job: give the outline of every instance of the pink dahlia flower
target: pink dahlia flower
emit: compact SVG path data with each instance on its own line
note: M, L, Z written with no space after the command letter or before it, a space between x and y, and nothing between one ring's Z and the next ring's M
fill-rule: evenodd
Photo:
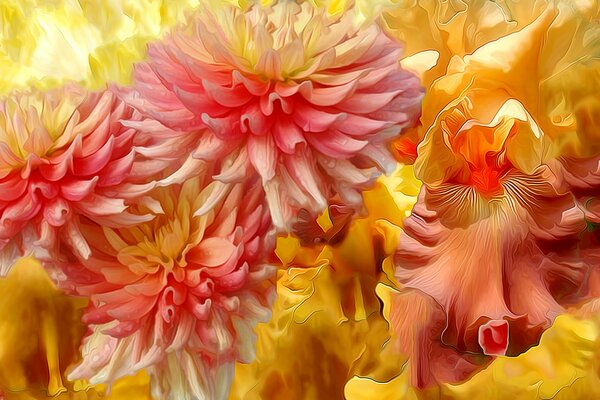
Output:
M376 25L358 29L352 23L352 12L333 18L327 16L323 9L316 9L307 3L280 2L272 7L254 6L247 10L224 6L215 11L204 9L191 20L191 28L178 30L163 42L149 48L150 61L136 66L134 89L126 93L125 99L147 116L146 121L129 125L163 138L172 155L178 150L190 152L198 159L218 159L230 154L233 160L216 179L230 181L256 171L261 177L275 225L279 228L290 228L293 209L304 208L314 212L323 210L332 196L339 194L344 202L354 206L361 203L359 191L382 171L391 171L396 165L386 146L404 127L413 125L418 118L423 91L416 76L398 67L403 47L389 38Z
M77 285L77 292L91 298L91 306L82 319L91 326L91 333L84 341L82 362L70 373L70 379L85 379L91 383L108 383L144 368L152 375L155 398L166 399L200 398L221 399L226 398L236 361L249 362L254 356L254 324L269 319L274 287L270 280L275 268L264 263L273 244L268 230L271 224L259 182L230 185L195 177L182 184L156 189L132 207L136 212L153 214L155 219L132 228L111 229L83 221L81 230L93 247L92 256L65 267L65 272Z
M105 226L120 226L138 223L147 217L129 214L125 200L128 192L135 194L135 183L153 168L136 166L135 131L120 124L120 119L132 119L134 111L110 92L88 93L76 85L69 85L44 93L38 91L14 93L0 100L0 247L2 251L3 273L14 257L33 250L39 259L48 259L61 238L83 257L88 257L91 250L79 231L77 220L81 214Z

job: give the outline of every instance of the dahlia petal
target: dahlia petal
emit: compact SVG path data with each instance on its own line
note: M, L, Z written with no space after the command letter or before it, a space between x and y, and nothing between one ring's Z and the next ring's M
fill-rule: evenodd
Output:
M197 299L197 298L193 296L188 296L188 302L190 302L190 306L193 314L198 320L202 321L206 321L209 317L211 311L212 303L212 299L206 299L202 302Z
M125 338L129 336L137 330L139 329L140 325L140 321L127 321L125 322L121 322L114 327L103 330L102 333L118 339Z
M167 347L166 351L170 352L178 350L183 349L189 341L193 334L196 322L192 315L185 314L180 317L175 335L172 340L171 344Z
M273 137L278 148L285 153L292 154L296 151L296 145L302 143L306 143L303 132L294 122L287 118L283 118L274 124L272 129Z
M291 114L293 110L292 103L289 99L286 99L278 94L279 93L274 92L269 94L268 96L260 96L260 112L266 116L272 116L276 110L275 103L278 102L280 107L281 111L286 114Z
M177 58L178 54L171 48L167 48L161 41L148 45L148 54L158 61L154 67L154 68L143 64L139 65L139 71L135 71L144 77L143 81L152 82L158 78L159 81L167 85L170 80L174 79L191 85L195 82L191 82L187 79L183 79L189 76L188 71L184 65L177 65L172 68L163 68L169 65L169 60L173 58ZM180 35L177 39L181 39Z
M270 180L264 187L266 197L268 201L270 213L274 224L279 227L285 227L292 224L290 222L291 216L291 209L281 198L280 184L278 180Z
M161 138L168 138L174 135L177 135L177 131L168 127L159 122L160 121L144 119L139 121L137 120L124 120L119 122L125 127L148 133L152 133L154 137Z
M82 318L82 321L87 324L104 324L110 322L113 318L106 313L106 308L100 307L101 308L96 308L86 311Z
M88 180L72 180L64 182L60 186L60 192L63 197L67 200L72 201L80 201L90 194L93 190L98 180L98 176L96 176Z
M208 186L212 185L212 189L207 197L201 207L194 212L194 216L201 216L212 210L216 204L218 204L228 192L230 189L229 184L224 184L220 182L212 182L214 183Z
M225 239L215 237L213 238L209 238L205 240L198 246L189 253L190 260L198 264L210 267L216 267L225 263L231 256L236 249L235 246Z
M347 115L336 127L339 131L351 136L359 136L371 134L377 131L382 131L393 126L392 121L376 120L356 115ZM398 130L396 130L393 136L397 136Z
M20 221L25 221L34 217L41 210L42 206L38 200L36 195L31 193L27 193L16 202L6 207L3 212L0 218L0 222L6 226L7 222Z
M166 283L166 278L165 278L159 274L154 274L152 275L146 276L141 279L126 286L124 290L128 293L135 296L144 296L151 297L156 296L163 290ZM111 277L108 274L104 276ZM102 273L105 273L104 269Z
M126 183L119 184L118 188L111 188L106 190L105 193L107 196L114 197L119 197L125 199L136 198L144 194L156 187L156 182L154 181L142 184Z
M109 266L103 266L98 268L97 271L107 278L107 282L118 285L125 284L132 284L140 280L140 276L134 273L130 270L118 264L114 264ZM92 290L91 293L96 290L98 290L98 286L94 288L88 288L88 291Z
M368 49L375 47L373 45L377 38L378 34L378 27L374 26L370 26L369 28L362 32L362 34L349 39L339 44L335 47L336 62L335 65L339 67L347 66L353 63L362 57Z
M110 136L101 148L97 151L89 156L77 159L73 163L73 174L80 176L86 176L96 174L103 168L104 168L111 159L112 154L114 147L114 136Z
M123 213L127 208L123 200L104 197L99 195L93 194L82 200L78 203L78 207L84 214L95 216L102 216L117 215Z
M103 121L99 124L97 128L92 131L87 135L88 131L83 130L81 126L78 127L82 133L86 133L86 139L82 144L82 154L86 154L90 155L94 154L99 151L104 147L105 147L107 142L110 141L111 133L115 131L110 127L110 113L107 113L104 117Z
M298 186L308 193L317 204L319 209L324 209L327 205L327 201L324 195L324 188L320 187L320 183L315 178L317 175L314 162L309 156L301 155L292 155L284 157L285 165L292 178L297 184Z
M330 130L330 131L305 135L309 143L316 148L323 154L330 157L338 159L344 159L350 157L365 148L368 144L368 142L364 140L357 140L346 135L339 131Z
M72 161L71 156L73 151L71 147L65 151L61 160L56 162L53 160L49 163L45 163L39 166L39 170L42 176L49 181L54 182L58 181L64 177L71 168Z
M245 133L249 131L257 135L263 135L267 134L271 127L273 123L273 121L265 116L260 110L260 105L255 103L249 105L243 109L243 112L240 117L240 123L241 131Z
M167 177L158 181L157 184L159 186L169 186L169 185L182 183L190 177L206 168L206 162L202 160L195 159L191 154L184 162L178 170L171 174Z
M294 121L305 133L318 133L323 132L329 129L341 120L346 117L346 114L341 113L335 114L328 113L306 105L296 104L296 112L293 116Z
M113 105L114 96L110 91L106 91L101 94L99 99L95 98L97 96L91 95L88 99L93 105L93 107L90 114L82 121L77 125L75 135L86 135L90 132L95 131L98 126L104 121L105 117L110 114L111 108ZM66 143L57 142L60 147Z
M224 155L229 152L235 144L232 145L231 141L226 141L220 138L216 135L211 132L205 132L202 136L196 149L193 154L194 157L200 159L211 160Z
M221 105L227 107L241 107L250 101L254 96L247 91L237 86L229 88L217 85L208 80L203 80L202 84L208 96Z
M88 259L91 253L91 250L86 240L83 236L78 226L72 221L68 221L65 226L66 226L65 234L66 240L70 245L73 250L83 259Z
M366 69L361 69L350 71L346 71L339 73L329 73L325 71L311 74L311 80L323 85L330 86L344 85L350 82L358 80L365 75L371 71L371 67ZM346 104L349 100L342 101L341 104ZM379 96L378 98L373 100L380 100ZM350 103L354 104L355 102Z
M43 154L46 149L50 147L53 143L49 134L42 126L43 126L39 118L34 111L30 109L27 112L27 118L33 121L34 131L27 139L24 143L23 146L24 149L31 153L38 154Z
M0 142L0 168L15 167L21 165L22 161L20 158L16 156L14 152L10 149L6 143Z
M84 358L85 362L79 365L69 373L67 378L71 380L83 379L87 379L91 382L94 380L95 370L98 366L104 363L108 363L114 354L118 341L118 339L98 333L95 333L91 340L89 338L84 345ZM90 342L94 342L94 345L90 345Z
M282 80L284 78L281 74L281 63L280 54L276 51L272 49L266 49L262 54L256 66L257 70L261 71L270 79L278 80Z
M309 102L318 106L333 106L351 96L354 91L355 91L359 81L350 81L352 82L334 87L324 87L318 88L311 85L299 85L299 93Z
M217 287L225 292L236 291L240 289L246 282L249 271L249 267L247 263L245 263L238 269L222 277L217 280Z
M191 124L193 121L197 121L197 116L199 115L199 111L205 112L216 118L226 115L228 108L223 107L219 107L217 102L207 96L206 99L197 95L193 92L185 90L177 86L174 86L173 91L177 96L178 100L185 106L185 111L180 111L182 117ZM223 87L215 85L216 86L211 88L215 96L219 96L219 90ZM176 117L176 109L170 112L172 113L172 117Z
M155 297L139 295L130 295L128 302L117 305L103 306L101 307L106 309L106 313L111 317L116 319L129 321L138 319L141 316L145 315L155 306L156 302Z
M397 70L393 65L389 65L381 68L373 68L359 80L356 89L359 90L363 90L368 88L372 91L378 92L383 89L376 90L372 85L378 85L382 83L389 85L389 83L384 81ZM418 78L413 76L412 80L408 79L403 86L405 86L407 90L412 88L412 86L418 86ZM411 99L417 99L417 101L420 105L420 91L411 96L407 96ZM402 99L405 96L398 96L393 100ZM390 90L386 86L385 90Z
M50 225L55 227L59 227L65 224L68 218L71 211L67 202L59 198L46 205L44 208L44 218Z
M0 179L0 201L12 201L17 199L22 196L26 189L27 189L28 181L24 179L21 179L18 173L14 173L7 178Z
M215 135L220 139L224 140L230 136L232 136L231 134L239 129L241 130L242 120L236 114L230 113L225 116L221 118L212 117L206 113L202 113L201 116L202 122L212 129Z
M106 173L101 175L98 181L97 185L100 187L114 186L120 183L124 180L126 175L131 169L134 161L135 155L135 151L131 150L127 155L121 158L113 160L106 165L105 169L110 172L110 174Z
M357 92L352 96L340 102L335 107L347 113L360 114L372 113L382 108L394 100L399 95L403 93L403 89L398 90L379 93L371 93L369 92L365 93Z
M384 149L380 148L384 146L377 146L371 143L363 148L362 153L367 157L374 161L379 167L382 170L387 174L391 174L396 168L397 164L391 155L388 149L384 147Z
M22 252L15 243L6 243L0 240L0 277L6 277L14 265L17 260L22 257Z
M270 86L267 82L263 82L254 79L250 79L242 74L237 70L232 70L232 84L237 86L240 83L245 87L248 92L255 96L262 96L268 92Z
M248 139L248 152L249 160L265 182L274 178L276 166L278 161L275 143L270 135L251 135Z
M233 159L232 163L225 164L219 174L213 176L214 179L225 183L230 183L242 180L248 173L249 164L250 164L247 151L243 150Z

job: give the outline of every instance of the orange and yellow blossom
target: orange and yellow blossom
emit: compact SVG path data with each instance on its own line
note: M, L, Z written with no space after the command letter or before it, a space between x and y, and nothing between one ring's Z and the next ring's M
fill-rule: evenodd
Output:
M598 222L598 207L594 195L598 188L600 151L597 147L582 144L598 142L598 59L600 52L599 31L593 20L594 10L561 0L497 4L483 1L446 4L424 1L412 10L417 22L425 15L434 15L426 25L419 25L419 37L401 24L410 15L394 10L387 18L388 26L409 43L409 59L403 61L404 67L420 72L427 88L417 140L415 171L424 184L411 216L405 221L396 258L396 276L403 287L392 302L397 318L390 322L397 338L397 352L409 357L408 374L412 386L429 387L439 382L459 382L501 355L516 356L531 347L559 315L598 295L598 235L593 224ZM476 15L485 16L482 20L469 19Z

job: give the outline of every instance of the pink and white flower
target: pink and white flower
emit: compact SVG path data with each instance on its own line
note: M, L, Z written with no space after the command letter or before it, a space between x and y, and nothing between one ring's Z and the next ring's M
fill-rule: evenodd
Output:
M414 124L419 116L423 91L416 76L400 68L398 61L402 53L402 46L385 35L377 25L361 28L353 26L351 13L333 17L307 3L280 2L272 7L253 6L246 10L225 6L212 10L206 7L191 19L190 27L177 30L162 43L151 45L149 51L150 61L136 66L134 90L123 89L125 99L145 115L144 122L133 122L128 125L163 139L163 156L191 153L196 159L218 160L230 155L230 166L215 177L224 182L234 181L257 172L261 177L275 225L289 230L294 210L302 208L315 212L324 210L329 199L338 194L347 205L359 206L361 202L360 190L383 171L393 171L395 163L386 146L403 128Z
M27 252L32 252L41 260L51 260L61 239L84 258L89 257L90 250L78 227L78 218L84 216L106 226L126 226L148 220L147 216L130 214L127 209L126 199L134 196L145 186L141 184L154 170L148 162L143 162L135 150L136 132L120 123L121 119L135 119L135 111L110 92L89 93L75 84L43 93L37 90L14 93L0 100L0 246L5 273L13 259Z
M254 325L269 318L274 286L270 280L275 268L265 263L273 245L269 231L271 224L258 180L231 185L209 180L210 174L205 170L203 176L191 178L181 185L158 188L131 207L140 214L152 214L154 219L134 227L113 229L82 221L81 230L93 249L90 259L80 259L65 268L65 273L77 284L76 292L91 298L91 306L82 319L92 328L84 342L82 362L69 374L71 379L85 379L91 383L111 383L118 378L146 368L152 377L153 391L157 398L225 398L232 380L235 361L249 362L254 356Z

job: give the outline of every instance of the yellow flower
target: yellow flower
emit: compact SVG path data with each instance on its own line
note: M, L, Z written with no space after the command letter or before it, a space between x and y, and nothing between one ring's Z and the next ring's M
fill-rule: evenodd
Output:
M462 107L465 117L487 124L494 120L531 118L546 138L551 139L553 148L548 150L548 142L543 146L548 156L565 155L591 155L599 149L588 144L597 142L598 123L593 116L600 108L597 94L600 88L600 32L594 20L600 11L600 6L597 1L538 0L530 1L509 0L501 2L486 0L437 2L426 0L418 0L415 5L401 4L384 15L385 24L392 35L405 42L407 58L401 61L403 66L420 74L427 91L423 105L421 137L430 140L444 123L445 114ZM421 144L419 154L425 154L416 170L424 170L427 157L433 143ZM512 105L518 107L504 107L511 98Z
M5 278L0 279L0 337L0 393L8 400L47 399L49 395L58 400L94 400L103 398L116 400L126 398L137 400L150 400L149 391L149 379L145 373L123 379L113 386L110 396L104 398L104 390L102 386L90 387L81 381L70 382L63 378L71 363L77 361L80 340L85 331L85 326L79 321L87 301L79 298L69 298L55 287L39 262L32 258L20 258Z
M483 45L521 29L530 24L548 5L551 0L536 0L528 1L510 0L499 2L488 0L451 0L442 2L430 0L415 0L411 1L400 1L397 6L387 10L384 14L384 24L392 35L405 43L407 60L404 61L407 65L414 62L419 66L418 71L425 71L435 66L432 72L424 76L424 86L429 87L435 78L443 74L453 56L464 56L472 53Z
M419 185L410 166L400 166L391 177L382 177L373 189L364 193L364 200L368 215L352 221L347 234L339 241L310 246L293 236L279 238L276 252L286 269L279 271L277 286L278 297L274 306L272 320L267 324L259 325L257 329L258 340L256 361L248 365L238 364L230 399L297 399L342 398L344 385L351 375L370 373L379 362L379 353L388 336L387 324L381 316L379 302L375 295L375 286L381 281L391 283L391 256L396 248L401 222L416 200ZM316 221L324 233L336 227L337 220L325 214Z
M3 73L0 79L0 93L33 84L43 88L58 86L66 80L78 81L95 89L103 86L108 81L126 83L130 80L133 63L144 58L146 42L160 37L164 31L184 17L184 11L193 8L198 4L198 0L140 0L81 0L54 0L50 1L36 0L4 0L0 5L0 61Z

